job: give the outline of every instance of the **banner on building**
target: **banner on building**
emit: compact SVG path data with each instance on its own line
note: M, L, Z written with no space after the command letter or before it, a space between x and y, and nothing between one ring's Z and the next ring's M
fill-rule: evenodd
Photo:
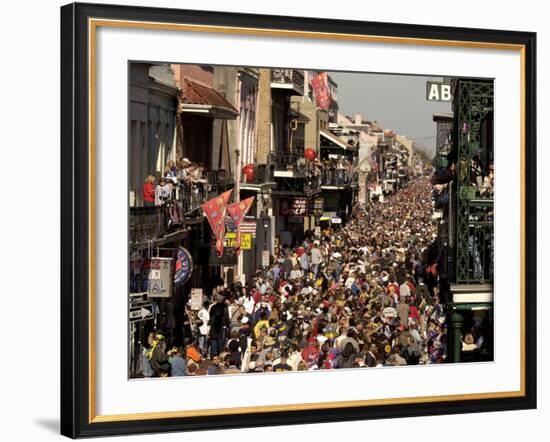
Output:
M331 102L330 90L328 86L328 77L326 72L322 72L311 79L311 85L315 94L319 108L323 110L328 110Z
M150 266L148 274L147 293L148 298L170 298L172 295L172 283L173 279L172 274L173 262L173 258L152 258L150 261Z
M203 211L211 227L213 233L216 239L216 250L219 256L223 256L223 243L225 232L225 221L226 207L232 192L232 189L213 198L202 205Z
M235 249L238 255L241 248L241 223L252 205L255 197L249 197L247 199L233 203L234 204L227 205L227 211L231 219L236 228L236 234Z
M308 199L301 197L297 197L295 198L281 198L279 205L279 216L306 216L308 211Z

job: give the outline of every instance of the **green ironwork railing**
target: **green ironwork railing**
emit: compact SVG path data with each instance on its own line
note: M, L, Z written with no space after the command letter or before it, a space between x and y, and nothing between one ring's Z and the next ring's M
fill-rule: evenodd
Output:
M471 283L492 282L494 262L493 256L494 242L494 233L493 222L494 218L493 189L485 186L479 174L480 165L492 160L493 150L492 119L493 121L494 89L492 80L461 80L457 80L455 92L455 138L458 156L456 164L457 176L455 236L455 271L454 278L456 283Z

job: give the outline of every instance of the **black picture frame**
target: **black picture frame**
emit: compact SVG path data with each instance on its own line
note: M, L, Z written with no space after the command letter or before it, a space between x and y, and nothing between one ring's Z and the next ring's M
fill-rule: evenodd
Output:
M92 18L266 29L272 29L326 33L385 36L390 37L520 45L524 47L525 114L524 227L526 245L536 244L536 33L523 32L339 20L156 8L75 3L61 7L61 433L71 438L112 435L307 423L511 410L536 408L536 247L525 247L524 264L525 317L524 368L524 396L467 400L328 408L314 410L280 411L210 416L92 422L90 418L89 369L90 313L89 309L90 247L88 232L91 220L89 210L90 192L88 176L90 163L88 148L89 90L88 74L89 38L88 18Z

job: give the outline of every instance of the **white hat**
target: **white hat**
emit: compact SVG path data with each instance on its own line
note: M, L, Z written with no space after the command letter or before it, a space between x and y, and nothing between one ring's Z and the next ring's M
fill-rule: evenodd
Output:
M243 324L247 324L249 322L249 318L247 316L243 316L241 320L242 325Z
M184 158L183 157L182 162L187 164L191 164L191 162L188 158Z

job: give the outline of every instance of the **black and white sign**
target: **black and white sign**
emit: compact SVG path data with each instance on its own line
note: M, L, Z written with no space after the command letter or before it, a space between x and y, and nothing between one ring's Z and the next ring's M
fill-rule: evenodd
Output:
M151 304L143 304L145 305L135 307L131 307L129 311L129 318L130 322L136 322L148 320L153 319L154 315L153 314L153 309Z
M448 102L452 101L451 85L441 82L431 81L427 81L426 86L426 97L427 101Z

